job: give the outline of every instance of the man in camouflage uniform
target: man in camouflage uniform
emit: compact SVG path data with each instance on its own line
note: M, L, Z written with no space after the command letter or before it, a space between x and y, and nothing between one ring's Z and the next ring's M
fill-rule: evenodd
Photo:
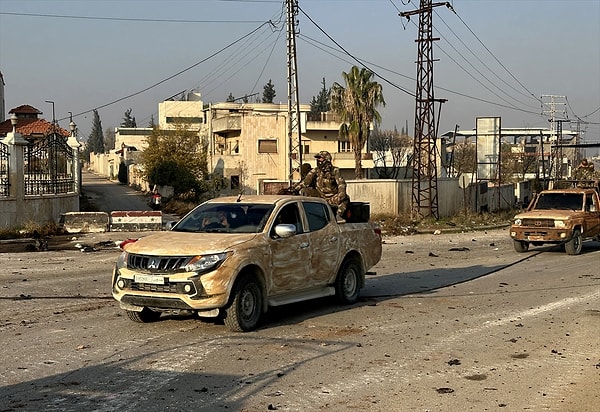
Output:
M336 211L336 218L343 221L343 216L347 208L350 201L349 197L346 192L346 183L340 172L339 168L332 165L332 157L330 153L326 151L322 151L315 155L317 163L317 167L310 170L303 180L294 186L294 190L299 190L302 195L308 196L321 197L327 201Z
M584 158L579 165L575 171L574 176L575 174L575 179L579 181L578 186L583 187L593 187L594 183L593 181L597 179L595 175L594 169L594 165L592 162L588 162L588 160Z

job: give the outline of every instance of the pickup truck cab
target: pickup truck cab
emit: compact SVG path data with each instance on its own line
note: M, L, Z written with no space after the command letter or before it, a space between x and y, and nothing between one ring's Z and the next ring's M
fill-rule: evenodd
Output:
M116 263L112 278L112 294L133 321L144 322L157 320L162 312L177 311L191 311L202 317L222 317L226 326L235 331L248 331L256 328L262 314L271 307L333 295L343 304L351 304L357 301L360 289L364 285L366 272L381 259L381 230L370 222L354 223L337 222L331 208L323 199L299 196L273 195L216 198L199 205L180 220L169 230L156 233L125 244L123 252Z
M541 191L532 201L525 212L516 215L511 226L510 233L516 252L526 252L530 245L557 244L563 244L567 255L578 255L582 249L582 242L586 239L595 238L600 241L600 202L597 189L591 188L568 188L566 189L554 189Z

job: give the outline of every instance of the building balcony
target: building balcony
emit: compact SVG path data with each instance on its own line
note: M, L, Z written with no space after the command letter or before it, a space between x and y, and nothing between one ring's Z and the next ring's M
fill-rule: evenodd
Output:
M240 114L233 114L213 119L212 122L212 129L214 133L219 133L235 131L241 131L241 122L242 118Z

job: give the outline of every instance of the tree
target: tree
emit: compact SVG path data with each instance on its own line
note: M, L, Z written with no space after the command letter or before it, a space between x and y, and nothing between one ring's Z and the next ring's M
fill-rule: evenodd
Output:
M113 150L115 147L116 136L115 135L115 129L113 128L107 128L104 133L104 147L109 149L110 151L111 147Z
M524 145L511 145L507 143L502 143L501 147L500 176L502 183L515 182L525 180L526 173L536 173L537 155L535 152L531 153L527 153Z
M151 185L172 186L176 196L189 195L194 198L206 190L206 179L208 178L207 145L189 123L181 122L175 124L174 130L162 130L155 127L148 139L148 147L142 152L141 159L145 178Z
M451 171L450 175L454 176L458 176L462 174L474 174L476 170L476 145L465 140L461 142L456 143L452 151L451 166Z
M330 96L331 90L326 88L325 77L322 80L322 88L319 92L317 96L313 96L310 106L310 114L312 118L316 118L320 113L324 112L328 112L330 109Z
M262 103L273 103L273 99L275 98L276 94L275 90L274 85L270 79L268 83L264 86L262 99Z
M155 128L156 126L156 124L153 113L150 117L150 119L148 123L148 127L151 128Z
M130 108L125 111L124 115L123 120L120 125L122 127L131 128L135 128L137 127L135 117L132 116L132 109Z
M235 100L234 95L233 97L232 93L230 93L226 100L226 102L234 102Z
M372 80L374 73L364 68L360 69L354 65L348 73L342 73L346 88L335 81L331 90L331 108L340 118L342 123L339 132L341 137L347 137L354 151L355 163L355 175L358 180L363 178L361 159L362 155L362 150L369 138L371 124L379 125L382 119L376 108L380 105L386 106L382 91L382 85Z
M381 131L375 127L370 139L370 145L371 149L374 153L375 172L379 178L390 179L398 179L402 164L407 164L408 160L408 155L412 149L412 142L409 136L400 134L397 130L391 131L387 130Z
M84 156L89 162L91 153L95 153L100 154L105 152L104 140L101 122L98 112L95 108L93 111L93 116L92 129L88 138L86 146L84 150Z

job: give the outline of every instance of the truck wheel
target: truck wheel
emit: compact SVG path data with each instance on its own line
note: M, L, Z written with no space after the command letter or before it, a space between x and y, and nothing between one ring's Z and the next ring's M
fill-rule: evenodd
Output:
M146 307L144 307L142 311L136 312L138 311L131 311L127 310L126 312L130 320L140 323L146 323L153 322L159 319L161 313L157 311L154 311Z
M354 259L350 259L345 261L342 265L335 281L335 291L338 301L343 304L351 304L357 301L362 282L363 274L361 263Z
M230 305L226 308L225 313L224 323L231 331L240 332L250 331L256 328L261 315L262 309L263 298L260 285L251 276L245 276L239 280L234 290L234 294Z
M516 252L520 253L527 252L529 248L529 243L527 242L515 240L513 240L513 245Z
M574 230L572 238L567 242L565 244L565 250L568 255L579 255L582 249L582 241L583 241L581 232L578 230Z

